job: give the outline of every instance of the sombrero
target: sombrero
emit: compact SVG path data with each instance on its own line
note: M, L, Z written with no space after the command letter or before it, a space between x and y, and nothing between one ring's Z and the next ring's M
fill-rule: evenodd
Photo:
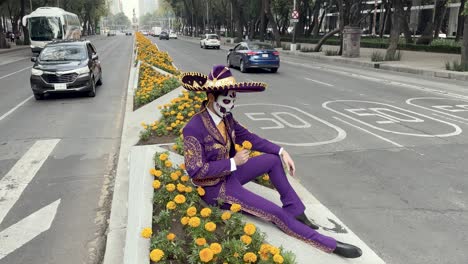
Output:
M260 92L266 90L266 83L260 82L236 82L235 78L232 75L229 68L223 65L215 65L208 76L200 73L194 72L186 72L181 75L182 84L184 88L190 91L215 92L220 92L227 91L231 90L239 92Z

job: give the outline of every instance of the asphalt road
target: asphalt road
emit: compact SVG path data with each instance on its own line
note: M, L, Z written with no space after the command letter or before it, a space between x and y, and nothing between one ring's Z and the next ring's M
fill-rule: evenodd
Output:
M467 263L468 257L468 178L467 151L468 135L468 95L466 83L442 79L435 79L414 75L387 72L350 66L326 65L296 57L282 56L282 64L277 74L259 70L242 75L237 69L231 69L238 81L266 81L269 85L268 91L260 94L239 95L234 113L237 119L252 131L280 144L291 153L296 164L300 181L307 189L335 214L380 256L388 263L438 263ZM161 49L169 52L178 68L184 71L196 71L208 73L213 65L226 63L226 50L202 50L197 43L180 40L161 41L153 39Z
M7 199L0 200L0 264L56 263L93 263L99 259L104 240L114 169L120 143L122 121L132 49L133 37L117 36L109 38L96 38L92 40L97 49L103 70L103 85L98 88L96 98L90 98L80 95L56 95L38 102L32 96L29 81L31 63L29 49L0 55L0 195L6 195Z

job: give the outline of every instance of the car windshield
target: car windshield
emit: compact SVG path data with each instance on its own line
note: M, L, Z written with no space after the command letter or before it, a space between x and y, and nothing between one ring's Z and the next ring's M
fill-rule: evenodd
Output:
M249 44L249 48L252 50L272 50L274 49L272 45L268 44L260 43L252 43L254 44Z
M65 61L78 60L82 60L86 59L86 51L83 45L58 45L56 46L49 46L44 48L40 54L39 59L43 61Z
M208 39L218 39L220 38L216 35L208 35Z
M54 39L62 39L62 23L58 17L31 17L29 20L29 25L30 39L33 41L50 41Z

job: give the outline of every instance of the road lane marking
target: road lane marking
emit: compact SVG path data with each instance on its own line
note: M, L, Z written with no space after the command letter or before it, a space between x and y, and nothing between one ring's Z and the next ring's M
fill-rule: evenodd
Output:
M5 217L20 197L26 187L34 177L60 140L61 139L53 139L49 140L41 140L36 142L0 181L0 223L2 223Z
M20 221L0 232L0 260L7 256L9 254L22 246L50 228L58 209L61 199L58 199L52 203L36 211Z
M24 68L15 72L8 74L4 76L0 77L0 80L8 77L17 73L24 71L24 70L32 68L32 66L30 66L25 68Z
M320 84L331 87L335 86L334 85L327 83L312 79L308 78L305 78L306 80L314 82Z
M464 121L468 121L468 119L463 117L462 117L452 114L442 111L427 107L413 103L414 100L455 100L450 98L429 97L418 97L416 98L411 98L407 100L406 101L407 104L420 108L445 115L450 116L454 118L463 120ZM462 100L465 101L466 101L466 99Z
M361 127L355 125L343 120L338 117L333 117L333 118L346 124L350 126L354 127L372 135L376 137L394 145L398 147L404 147L404 146L391 140L379 135L372 132Z
M462 122L464 121L457 120L453 118L450 118L450 117L439 114L433 113L432 115L442 118L455 122L463 124L468 125L468 123L466 122Z
M11 109L7 112L1 116L0 117L0 121L1 121L16 110L17 109L23 105L34 96L31 96L25 99L25 100L21 102L13 108Z

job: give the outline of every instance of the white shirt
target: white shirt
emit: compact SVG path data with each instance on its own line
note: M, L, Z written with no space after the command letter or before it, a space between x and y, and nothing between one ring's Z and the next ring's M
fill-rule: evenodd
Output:
M208 108L206 108L211 118L215 124L217 127L223 119L216 114L214 113L207 107ZM237 170L237 166L236 166L234 158L230 158L230 166L231 172ZM283 148L281 148L278 154L279 155L281 155Z

